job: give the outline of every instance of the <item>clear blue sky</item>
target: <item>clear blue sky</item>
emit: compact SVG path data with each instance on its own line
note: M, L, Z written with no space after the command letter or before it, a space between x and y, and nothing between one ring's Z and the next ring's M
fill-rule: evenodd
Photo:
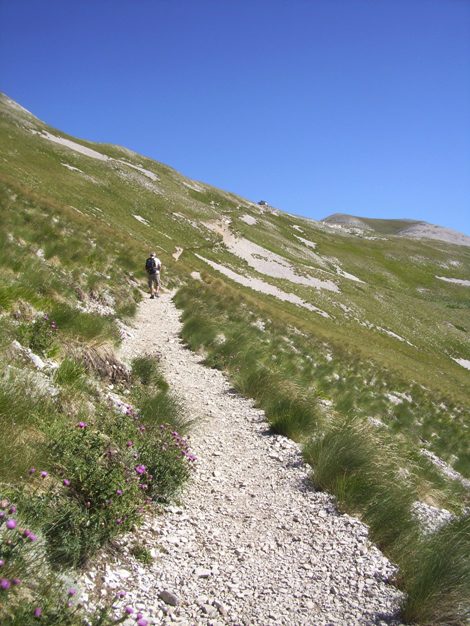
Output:
M470 235L470 0L0 0L0 89L48 123L77 137L124 145L167 164L192 177L256 200L264 199L284 210L319 219L337 211L372 217L408 217L452 227Z

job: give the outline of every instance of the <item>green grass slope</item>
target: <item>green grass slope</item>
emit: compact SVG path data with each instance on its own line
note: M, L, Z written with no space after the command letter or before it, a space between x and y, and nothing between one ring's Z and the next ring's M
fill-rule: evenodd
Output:
M155 249L164 262L166 283L186 280L191 271L201 271L229 282L269 314L303 328L329 344L327 351L344 350L413 386L429 398L433 415L409 415L413 431L439 454L466 473L470 471L470 458L464 444L467 427L469 371L458 362L470 361L470 287L441 279L468 280L470 273L470 249L445 243L384 236L371 240L327 228L320 223L260 207L237 196L188 179L168 167L117 146L92 144L66 135L48 127L3 95L0 100L2 240L0 304L8 308L21 297L39 307L45 298L52 298L57 306L74 308L90 301L113 300L117 315L131 313L138 294L136 287L142 284L142 260L150 249ZM220 233L205 226L223 219L230 222L227 228L244 242L262 247L252 251L249 261L272 253L298 275L335 283L336 293L263 272L224 244ZM225 277L206 262L212 261L248 279L259 281L293 295L328 314L322 317L298 305L262 293ZM77 152L76 146L89 148L103 158ZM57 138L74 142L75 149L57 142ZM179 247L183 251L177 263L172 256ZM60 275L67 287L56 287ZM456 451L457 432L463 441Z
M44 429L44 415L52 410L60 424L70 412L75 420L86 413L86 396L93 392L88 366L104 351L108 355L119 342L123 320L133 315L145 287L144 260L151 249L162 259L164 287L179 287L176 301L183 310L185 340L195 349L204 350L209 365L227 370L237 388L265 408L273 429L303 442L307 459L316 470L315 483L336 493L343 508L366 519L377 542L401 565L411 599L407 614L416 619L419 594L431 599L428 614L433 615L433 597L447 607L439 589L412 576L412 562L403 557L405 549L416 559L433 551L417 534L410 507L414 500L447 507L458 516L468 501L468 491L458 482L448 479L418 452L423 448L465 475L470 476L469 422L470 336L470 248L436 240L419 240L396 235L414 221L361 219L360 227L344 228L287 214L188 178L169 167L121 147L76 139L46 125L5 96L0 94L0 352L8 368L2 370L3 380L32 369L11 353L12 340L60 364L54 383L62 389L59 406L39 403L29 422L30 405L5 383L0 439L8 442L6 460L0 467L0 481L11 486L22 480L29 464L53 463L47 440L59 436ZM18 419L7 412L12 401L18 408ZM44 320L53 320L59 330L56 336ZM463 564L460 584L469 580ZM409 552L410 541L423 548Z

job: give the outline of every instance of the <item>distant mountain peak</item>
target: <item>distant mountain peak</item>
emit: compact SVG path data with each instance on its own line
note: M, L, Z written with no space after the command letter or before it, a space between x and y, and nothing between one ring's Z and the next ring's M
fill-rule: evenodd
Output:
M359 230L389 236L393 235L401 237L438 240L457 245L470 246L470 237L456 230L437 225L431 224L422 220L415 220L407 218L399 219L386 219L368 218L340 213L335 213L321 220L325 224L352 232Z

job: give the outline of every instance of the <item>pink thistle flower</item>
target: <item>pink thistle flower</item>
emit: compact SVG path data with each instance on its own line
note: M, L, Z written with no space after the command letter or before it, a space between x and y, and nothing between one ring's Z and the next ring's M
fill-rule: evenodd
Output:
M48 472L46 471L41 471L40 474L41 478L43 478L43 479L47 477L48 476Z
M29 470L29 474L31 475L35 473L36 472L36 468L35 467L31 467Z
M69 479L64 479L63 481L63 485L67 487L70 486L71 482Z
M117 489L116 492L116 494L120 496L120 495L124 494L123 493L122 489Z
M117 593L117 598L121 598L125 597L126 593L127 592L122 590Z
M134 444L133 441L129 440L128 442L127 440L126 446L129 447L133 447Z
M13 578L11 581L12 584L16 586L20 585L22 581L20 580L22 579L17 578Z
M135 472L139 475L141 475L145 473L146 472L146 468L145 465L141 464L140 464L135 467Z
M130 615L133 613L134 613L134 609L132 607L128 606L126 606L124 610L126 611L124 612Z
M34 533L30 532L27 538L30 540L28 541L35 542L37 540L37 536Z
M0 511L0 519L3 519L5 517L5 513L4 511Z
M17 525L17 524L16 520L12 519L8 519L6 523L6 527L11 530L15 529Z
M11 506L8 511L11 515L12 514L16 513L17 509L17 507L15 505L11 505Z
M77 427L81 429L84 429L89 425L85 422L83 421L79 421L81 422L78 422Z
M122 525L123 521L121 518L117 518L115 521L117 525Z
M1 578L0 581L0 588L4 590L8 590L10 588L11 584L9 580L5 578Z
M77 593L75 588L69 588L67 592L67 593L69 596L73 596Z
M42 613L42 609L40 607L36 607L33 613L34 617L38 618L41 617Z
M144 618L142 617L137 620L137 626L148 626L148 621Z
M3 566L5 562L3 559L0 559L0 567L4 567Z

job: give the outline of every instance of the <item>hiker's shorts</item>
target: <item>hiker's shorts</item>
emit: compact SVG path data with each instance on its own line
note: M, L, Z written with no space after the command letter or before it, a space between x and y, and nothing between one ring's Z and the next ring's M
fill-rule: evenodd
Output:
M160 274L158 271L157 273L148 275L148 288L152 288L153 285L158 286L160 286Z

